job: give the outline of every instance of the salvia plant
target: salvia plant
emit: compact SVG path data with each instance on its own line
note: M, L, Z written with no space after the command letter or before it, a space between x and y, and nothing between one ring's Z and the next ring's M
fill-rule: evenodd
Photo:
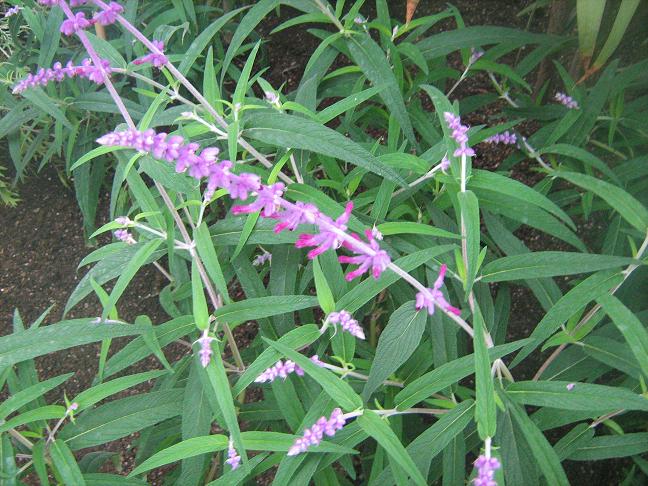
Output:
M114 241L90 253L79 266L91 266L69 298L63 317L91 293L100 300L103 314L41 326L47 312L27 328L16 310L13 333L0 339L0 371L9 396L1 405L2 480L8 484L133 485L143 484L214 485L256 484L297 485L393 484L568 485L564 464L614 458L623 484L644 484L647 472L648 344L644 265L648 246L646 191L645 61L622 67L614 60L591 85L576 84L559 63L560 86L533 99L525 78L545 57L569 45L569 39L496 27L466 27L454 7L401 25L390 17L386 0L376 0L375 19L359 15L363 2L330 4L322 0L265 0L220 14L178 57L169 53L163 30L137 25L138 1L40 0L24 9L46 9L60 33L81 46L86 53L33 68L11 86L17 103L64 83L89 83L120 116L69 169L113 163L109 222L93 234L112 233ZM320 41L296 88L273 86L258 67L260 42L246 42L262 19L281 6L301 12L274 29L303 26ZM88 343L101 343L93 386L71 397L64 393L69 374L39 380L34 363L36 357ZM153 265L168 281L158 297L170 320L155 324L145 315L128 324L119 317L119 303L133 277L144 265ZM113 457L105 445L136 433L134 463L124 476L103 465ZM489 92L457 99L466 78L478 75L491 84ZM227 22L237 22L225 50L214 50L211 40ZM485 155L494 145L510 154L495 170L486 170ZM163 350L177 342L187 350L176 362L168 362ZM458 29L431 34L431 27L444 19L456 21ZM160 368L146 371L136 366L153 354ZM126 43L135 54L127 64L116 52ZM255 339L244 344L237 329L255 329ZM457 51L464 66L450 70L448 57ZM120 336L131 340L118 350L111 343ZM90 32L103 27L103 38Z

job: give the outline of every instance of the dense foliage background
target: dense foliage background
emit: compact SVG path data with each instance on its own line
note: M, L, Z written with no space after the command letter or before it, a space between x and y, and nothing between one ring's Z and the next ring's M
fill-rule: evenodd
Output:
M49 171L74 190L91 253L79 262L82 275L59 318L47 311L28 325L17 310L0 343L2 481L8 484L340 484L580 484L643 484L648 476L646 282L645 259L648 246L646 93L645 10L638 1L533 2L515 11L530 24L548 14L548 33L488 25L466 25L461 9L416 2L263 0L256 2L160 0L92 1L10 1L0 30L3 51L0 132L12 162L0 184L4 204L12 205L32 171ZM61 351L92 374L85 390L73 385L72 374L44 373L38 363L57 361ZM90 357L79 360L79 346L100 342ZM34 238L50 226L33 218ZM139 300L136 314L123 310L129 298ZM284 39L279 54L270 47L274 38ZM159 312L143 300L157 298Z

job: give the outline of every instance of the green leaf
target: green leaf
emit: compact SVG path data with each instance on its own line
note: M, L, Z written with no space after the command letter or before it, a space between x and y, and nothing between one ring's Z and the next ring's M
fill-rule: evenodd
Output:
M224 275L206 223L204 221L194 232L194 236L196 243L197 250L204 264L206 270L210 278L216 286L216 288L223 297L226 303L231 303L228 291L227 282Z
M11 429L22 425L44 420L57 419L61 419L65 414L65 407L57 405L47 405L31 410L27 411L19 415L13 417L0 425L0 433L4 433Z
M378 444L384 448L389 455L399 466L403 468L416 484L426 486L427 482L406 450L396 435L385 420L381 419L376 413L369 409L365 409L362 415L358 417L357 421L364 431L378 442Z
M317 306L317 297L296 295L264 297L250 299L225 305L215 311L214 315L218 321L229 323L237 323L279 315Z
M616 183L620 183L618 178L614 172L607 166L605 162L593 154L581 148L568 144L555 144L541 149L538 153L543 154L548 153L561 155L579 160L588 166L598 170L607 176Z
M593 64L594 68L601 68L614 52L619 45L629 25L640 2L639 0L630 0L620 3L616 18L606 41L598 55L597 59Z
M580 52L586 68L587 68L594 51L598 34L606 3L607 0L577 0L576 4L577 8L577 16L579 43Z
M8 415L60 385L69 379L74 373L68 373L35 384L27 387L19 392L15 392L0 404L0 420L5 419Z
M640 365L645 377L648 377L648 333L640 320L618 299L612 295L608 295L599 296L597 300L612 320L615 325L623 335L639 364Z
M623 266L639 262L630 258L607 255L552 251L543 251L504 257L489 263L482 268L482 282L496 282L587 273Z
M221 84L224 77L227 72L232 61L237 54L244 41L262 19L267 16L269 12L279 4L279 0L261 0L255 4L251 10L243 17L230 41L229 46L223 61Z
M173 445L153 455L132 471L129 476L134 476L161 466L199 455L225 450L228 446L228 437L221 435L211 435L188 439ZM241 437L246 450L264 451L287 452L299 436L275 432L250 431L241 433ZM317 447L308 450L311 452L338 452L353 453L354 450L324 441Z
M419 344L427 323L427 311L417 311L414 305L414 301L409 301L400 307L390 316L388 324L380 334L375 356L371 366L369 377L362 394L364 400L368 401L372 393L413 354Z
M102 321L106 319L108 315L113 309L121 296L132 279L142 266L146 264L155 251L161 243L162 239L154 239L141 246L121 273L111 292L108 302L104 308L101 317Z
M146 486L149 484L144 481L113 474L97 473L85 473L83 476L87 486Z
M14 364L57 351L110 338L141 334L147 329L143 326L124 324L98 324L96 319L85 318L65 321L43 327L32 329L16 334L8 335L0 338L0 368Z
M621 282L623 278L619 272L611 271L603 271L590 276L568 292L553 305L534 329L530 337L530 341L518 354L513 362L512 367L516 366L574 315L592 301L605 294Z
M643 233L648 230L648 210L636 199L626 191L614 185L587 175L569 172L557 171L554 174L564 179L595 194L604 200L626 220L631 225Z
M433 394L457 382L475 372L475 357L471 354L444 364L420 377L407 385L395 398L395 405L400 411L409 408L431 396ZM493 347L489 349L489 358L491 362L513 352L526 344L527 340L522 340L515 342Z
M475 303L473 324L474 328L474 337L473 341L474 345L476 394L476 399L475 420L477 424L480 438L483 440L494 437L496 432L496 415L495 394L488 350L485 339L486 327L479 307Z
M345 410L350 411L358 409L362 406L362 400L360 396L356 394L350 385L329 371L320 367L301 354L282 343L263 338L264 341L288 358L292 360L298 365L321 386L324 391L337 403Z
M509 51L526 44L551 44L560 41L560 37L554 37L542 34L535 34L511 28L490 26L476 26L444 31L439 34L428 36L416 44L425 58L429 60L434 58L443 56L460 49L493 44L504 44Z
M78 404L76 414L108 397L144 382L155 379L167 373L166 371L160 370L154 370L146 372L139 373L122 377L96 385L78 394L72 401Z
M225 371L220 350L218 349L213 355L211 361L205 369L208 379L216 395L216 399L223 416L226 426L238 452L242 457L245 464L247 461L247 456L245 450L242 446L241 432L240 431L230 385Z
M383 87L372 87L353 94L325 108L316 114L317 120L321 123L327 123L340 115L345 113L350 110L379 93L385 88Z
M561 465L560 460L556 453L542 433L519 405L511 403L504 393L501 395L515 422L522 432L532 452L534 457L548 483L553 486L569 486L569 482Z
M513 400L519 403L537 406L543 406L560 409L590 411L604 413L620 409L648 411L648 399L621 387L615 387L585 383L571 383L564 381L521 381L510 384L506 391L507 395ZM569 390L567 385L575 385Z
M466 277L464 284L464 288L468 294L471 291L474 280L478 270L480 247L480 225L479 204L476 196L471 190L465 192L461 192L457 195L461 211L461 222L465 225L467 262Z
M552 201L542 194L534 189L516 180L506 177L494 172L477 169L474 169L472 176L468 182L468 188L472 189L479 198L479 189L494 190L510 198L520 199L525 202L536 206L548 212L561 219L573 229L575 229L575 225L569 216L558 206Z
M335 310L335 303L334 298L328 283L319 263L317 256L313 261L313 271L317 296L320 308L324 311L325 314L329 314Z
M192 291L192 304L194 320L197 328L202 331L208 328L209 324L209 314L203 288L203 284L197 266L196 261L192 259L192 269L191 273Z
M183 75L187 74L199 56L219 30L229 22L234 17L247 8L248 7L242 7L220 15L218 18L207 27L202 30L200 34L194 40L187 51L183 54L181 62L178 69Z
M178 415L182 412L182 395L175 390L167 390L141 394L109 402L94 409L91 414L84 414L76 418L75 423L68 423L59 433L59 437L67 442L71 449L76 450L103 444L121 438Z
M345 43L351 55L352 59L362 70L367 79L375 86L386 87L379 93L390 114L394 116L406 136L414 146L417 142L397 80L384 52L374 40L369 35L351 36Z
M594 437L588 444L580 448L574 453L569 456L569 460L584 461L594 461L621 457L625 457L642 454L648 451L648 432L639 432L637 433L627 433L623 435L614 435Z
M249 137L277 147L307 150L343 160L393 181L401 186L405 186L406 182L392 169L384 164L365 149L338 132L320 124L301 117L281 113L263 112L249 115L247 119L251 127L245 129L245 134Z
M554 449L561 460L565 460L578 449L585 446L590 443L594 435L594 429L588 425L590 424L582 423L577 425L565 435L555 444Z
M65 442L60 439L56 439L50 446L49 453L53 463L65 484L83 486L87 485L71 451Z
M418 234L446 238L457 239L461 239L461 236L439 228L424 224L412 222L387 222L378 225L377 227L380 232L385 236L400 234Z

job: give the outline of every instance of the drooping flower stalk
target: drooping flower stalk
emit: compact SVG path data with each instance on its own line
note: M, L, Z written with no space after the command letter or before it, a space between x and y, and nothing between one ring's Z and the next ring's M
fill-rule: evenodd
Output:
M513 133L507 130L501 133L493 135L489 137L484 140L485 143L495 144L499 143L507 145L512 145L517 143L517 136Z
M557 92L554 97L555 100L569 109L579 109L578 102L571 97L562 92Z
M370 246L376 252L372 255L364 254L344 241L342 246L358 254L355 256L338 256L339 262L358 265L358 268L346 275L345 280L350 281L358 277L371 270L374 279L378 279L388 266L391 260L386 251L381 249L374 235L374 231L367 229L365 234ZM358 235L352 234L355 238L359 239Z
M185 144L182 137L156 133L152 130L141 132L132 129L124 132L112 132L98 139L98 143L105 145L113 145L137 149L176 164L176 170L187 171L194 177L204 173L201 168L191 172L191 168L206 166L208 170L208 189L223 188L228 190L233 198L247 199L249 195L257 195L257 200L249 205L237 207L236 212L243 213L260 210L262 216L278 220L277 231L294 227L298 224L312 222L319 231L315 234L301 234L295 245L300 248L312 246L316 247L308 253L310 259L331 248L338 249L345 242L345 247L358 255L368 257L361 262L369 261L375 276L389 268L413 286L431 301L435 301L435 296L417 280L399 267L393 264L384 251L379 249L373 236L369 243L347 233L347 226L353 206L351 202L347 203L345 211L335 220L319 212L314 206L290 202L283 198L283 185L263 186L257 175L248 173L236 174L230 172L231 162L227 161L216 162L212 152L208 161L204 156L207 148L198 154L198 146L194 144ZM472 336L472 328L455 313L442 304L440 308L452 319Z
M313 426L305 430L302 437L296 439L292 446L287 453L288 456L294 456L307 451L309 447L319 445L325 434L330 437L334 436L337 431L342 429L346 422L345 416L340 408L335 408L328 419L324 416L319 419Z
M59 82L67 78L73 78L78 77L87 79L97 84L102 84L104 81L104 73L110 73L111 71L109 60L101 59L101 68L97 68L90 59L84 59L80 65L75 65L70 61L64 66L59 62L54 63L53 67L45 69L41 67L36 74L29 74L15 85L12 92L15 94L21 93L30 88L38 86L45 86L52 81Z
M276 364L268 368L255 379L255 383L261 383L272 382L279 378L286 379L289 374L294 373L298 376L304 376L304 370L292 360L287 360L285 361L279 360ZM318 355L313 355L310 359L310 361L319 366L324 365L319 359Z

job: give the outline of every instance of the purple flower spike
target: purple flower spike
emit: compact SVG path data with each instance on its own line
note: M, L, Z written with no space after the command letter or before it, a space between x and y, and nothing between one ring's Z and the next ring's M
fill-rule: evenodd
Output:
M301 224L315 224L320 214L316 206L308 203L298 202L292 205L276 216L280 222L275 226L274 231L275 233L279 233L285 229L293 231Z
M261 383L272 382L278 378L286 379L289 374L294 373L299 376L304 376L304 370L298 365L291 360L287 360L284 362L279 360L276 364L268 368L255 379L255 383ZM309 359L315 364L322 367L324 363L319 360L318 355L314 355Z
M6 11L4 15L5 19L6 18L10 17L19 13L22 8L19 6L14 6Z
M93 23L86 18L84 12L79 12L75 14L74 19L68 19L62 22L60 27L60 31L67 36L70 36L77 32L77 31L85 29Z
M346 422L341 409L337 408L333 410L329 420L324 416L319 419L312 427L305 430L302 437L296 439L292 446L287 453L288 456L294 456L307 451L310 446L315 446L319 445L325 434L330 437L343 428Z
M131 233L124 229L119 229L114 232L115 237L119 240L129 245L132 245L137 243L133 236L132 237Z
M473 64L485 54L484 50L479 49L471 48L471 55L469 60L469 64Z
M241 458L234 447L233 441L230 437L228 448L228 458L225 462L231 466L232 470L234 470L238 468L240 464Z
M82 77L98 84L102 84L104 80L104 75L111 72L110 64L108 60L101 60L101 67L95 67L90 59L84 59L81 65L76 66L70 61L64 66L59 62L55 63L51 68L46 69L42 68L35 74L29 74L15 85L13 91L14 94L21 93L30 88L41 86L46 86L50 81L60 82L66 78Z
M237 175L232 175L232 176L228 184L222 186L227 188L232 198L237 199L246 200L249 194L258 192L261 187L260 179L257 175L248 173Z
M374 236L372 230L366 230L365 234L373 251L373 254L360 253L360 251L347 242L343 244L344 247L359 254L355 256L338 256L338 262L359 265L357 269L349 273L345 277L346 281L350 281L362 275L371 269L374 279L378 279L384 270L386 270L391 261L390 257L385 250L381 250L379 245ZM357 235L352 235L358 239Z
M265 251L260 255L259 255L252 261L252 265L255 266L261 266L267 262L271 261L272 259L272 254L266 251Z
M320 224L320 233L315 235L307 234L301 234L298 239L295 245L297 248L312 247L317 247L308 253L308 258L313 259L320 254L331 248L336 249L340 247L342 242L341 236L336 232L332 230L324 228ZM322 215L318 218L328 225L333 226L340 231L345 232L347 228L346 224L350 217L353 206L353 202L348 202L343 213L334 221L326 216Z
M155 47L162 53L159 54L154 52L146 55L133 61L133 64L140 65L146 63L151 63L154 67L159 68L163 66L169 62L167 58L162 51L164 50L164 42L157 40L153 40L152 42Z
M489 143L499 143L507 145L512 145L517 143L517 138L515 134L510 132L507 129L507 131L494 135L485 139L484 142Z
M565 106L570 109L579 109L579 106L577 102L571 97L562 92L559 92L555 94L554 99Z
M327 322L336 325L338 323L343 330L348 332L355 337L359 339L364 340L365 336L364 332L357 320L353 319L350 313L345 310L342 310L338 312L332 312L328 317Z
M243 206L236 206L232 207L232 211L235 215L252 213L260 211L262 216L267 218L276 216L277 212L281 206L281 199L285 186L283 183L276 183L270 186L262 186L257 193L257 198L253 203Z
M116 2L112 1L101 11L95 14L94 19L95 21L104 26L106 26L115 23L119 14L123 13L124 9L121 5Z
M449 159L445 155L439 164L440 170L445 174L450 167L451 164Z
M204 368L208 366L210 362L212 353L211 343L215 338L208 336L208 329L204 329L202 336L195 342L198 342L200 346L199 355L201 364Z
M444 311L448 311L453 313L456 315L460 315L461 311L451 305L445 298L440 289L443 285L443 281L448 267L444 264L440 267L439 275L432 288L428 288L428 293L419 292L416 296L416 309L419 310L426 308L429 314L433 316L435 309L436 305Z
M494 478L495 471L501 467L501 465L498 459L493 457L488 458L484 455L480 455L474 464L478 471L478 475L473 481L475 486L498 486Z
M473 149L467 146L468 138L467 134L468 130L468 126L461 124L461 120L459 116L457 116L450 112L445 112L444 117L449 127L452 131L451 137L459 144L459 148L455 150L453 155L456 157L460 157L464 156L471 157L475 155L475 153Z

